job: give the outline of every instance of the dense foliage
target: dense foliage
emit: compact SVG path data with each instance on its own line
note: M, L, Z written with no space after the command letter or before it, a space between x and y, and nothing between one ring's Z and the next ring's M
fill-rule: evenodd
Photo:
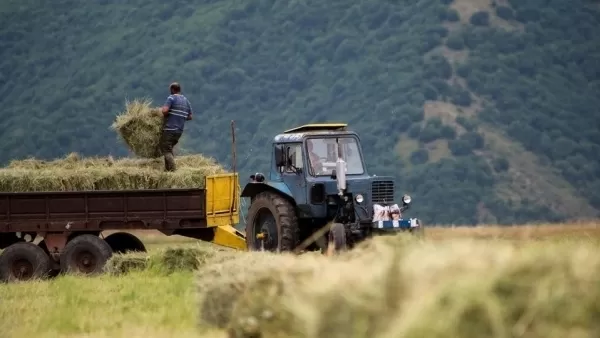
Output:
M600 31L599 4L583 0L492 1L489 10L480 10L467 17L453 1L428 0L410 1L371 0L362 2L301 0L293 1L262 0L140 1L117 2L113 0L41 2L11 0L0 3L0 43L1 104L4 108L0 129L3 144L0 161L29 156L53 158L75 150L84 155L126 155L126 150L109 127L127 99L149 97L160 105L166 97L169 82L179 80L196 111L195 120L187 125L186 147L230 163L229 121L237 122L238 166L244 173L268 170L271 137L280 130L300 124L319 121L346 121L361 134L370 173L396 176L401 191L413 194L415 206L411 214L431 223L519 222L537 219L554 220L576 216L578 211L560 212L546 201L520 199L518 204L497 193L499 186L509 184L520 167L513 167L510 156L499 156L486 140L486 130L502 130L532 153L532 164L552 168L572 185L563 191L566 197L585 196L584 202L600 208L600 80L600 47L594 33ZM427 117L424 104L441 100L455 106L460 115L455 119ZM446 143L448 151L434 157L430 145ZM413 149L399 139L404 135L418 143ZM457 61L447 55L467 52L469 57Z

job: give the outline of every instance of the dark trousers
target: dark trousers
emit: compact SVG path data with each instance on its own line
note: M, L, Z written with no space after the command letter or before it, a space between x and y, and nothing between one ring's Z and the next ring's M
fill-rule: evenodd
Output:
M176 167L173 152L173 148L178 142L182 134L181 132L169 131L163 131L160 142L160 149L163 154L165 162L165 171L175 171Z

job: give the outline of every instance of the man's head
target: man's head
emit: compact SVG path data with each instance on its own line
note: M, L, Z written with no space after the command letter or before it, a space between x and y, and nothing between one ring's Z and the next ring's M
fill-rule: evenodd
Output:
M171 94L179 94L181 91L181 87L179 83L175 82L171 83L171 84L169 88Z

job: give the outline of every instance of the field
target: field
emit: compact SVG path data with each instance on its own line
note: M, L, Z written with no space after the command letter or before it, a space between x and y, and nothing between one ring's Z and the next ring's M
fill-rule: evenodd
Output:
M600 256L597 248L600 238L600 223L578 223L555 226L542 226L463 228L429 228L424 242L416 241L406 236L385 237L366 243L354 251L334 257L307 254L297 257L259 253L237 253L218 251L208 245L177 237L169 238L148 233L141 236L151 255L171 247L191 248L210 253L198 271L165 271L149 268L120 275L107 275L91 278L64 276L47 281L0 285L0 337L227 337L226 332L238 337L253 337L259 330L263 337L447 337L589 337L600 333ZM220 328L208 324L221 324Z

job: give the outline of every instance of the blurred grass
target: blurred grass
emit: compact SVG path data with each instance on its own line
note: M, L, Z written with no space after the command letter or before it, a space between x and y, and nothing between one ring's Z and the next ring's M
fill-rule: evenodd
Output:
M86 278L70 276L62 276L49 281L4 285L0 285L0 331L3 337L62 337L66 336L109 337L191 337L199 333L195 327L195 297L192 286L192 272L179 272L168 275L162 275L152 271L141 271L122 276L103 275L96 278Z
M236 258L217 265L207 265L201 269L196 281L200 299L200 323L233 332L232 337L323 337L338 338L395 337L416 338L427 337L500 338L511 337L552 338L600 336L600 257L597 242L585 239L561 241L548 240L530 241L514 241L466 238L435 241L422 241L406 236L388 236L363 243L353 251L334 257L315 255L297 256L256 252L239 254Z
M593 222L560 226L505 228L429 228L424 242L416 242L405 236L384 237L364 244L355 250L333 259L310 253L299 257L253 253L236 253L180 236L168 237L154 231L133 231L148 248L154 267L122 274L107 274L92 278L65 276L46 281L0 285L0 337L226 337L226 331L243 338L260 331L264 337L366 337L517 337L588 337L599 330L598 303L599 278L598 225ZM203 254L199 271L195 272L185 256L193 250ZM166 252L183 259L174 264L178 269L155 268L168 264ZM219 320L222 327L213 326Z

